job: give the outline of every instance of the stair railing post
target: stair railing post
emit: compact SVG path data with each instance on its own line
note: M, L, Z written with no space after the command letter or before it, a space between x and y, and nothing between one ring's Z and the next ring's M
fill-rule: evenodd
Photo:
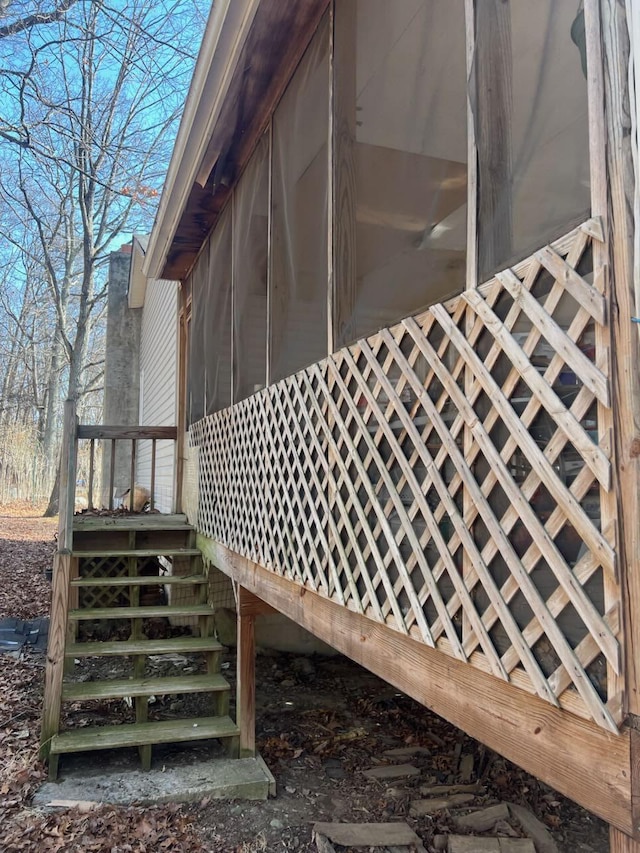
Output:
M64 405L63 433L60 469L59 498L58 550L72 549L72 540L73 518L75 507L75 501L78 431L77 427L76 404L74 400L68 399Z
M45 673L45 684L41 736L41 755L44 760L49 756L51 740L59 731L60 715L69 604L69 592L73 558L70 550L66 549L57 551L54 560L52 603Z
M48 758L52 739L59 731L62 688L64 672L71 576L77 574L77 562L72 558L73 521L75 502L78 432L75 400L67 399L64 405L63 433L60 464L58 540L53 569L51 612L45 674L45 686L41 736L41 754L44 759ZM52 757L50 764L50 774L55 777L57 768L57 757Z

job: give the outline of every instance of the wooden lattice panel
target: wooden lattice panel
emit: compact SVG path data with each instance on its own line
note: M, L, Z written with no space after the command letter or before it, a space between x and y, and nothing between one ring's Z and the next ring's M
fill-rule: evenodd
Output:
M200 530L206 535L267 568L367 616L616 732L621 718L619 595L614 554L615 509L612 491L608 329L602 270L593 268L593 246L602 236L594 219L489 283L370 337L194 426L191 437L200 448Z
M123 577L129 575L128 564L128 556L110 556L106 557L84 557L79 560L79 573L82 578L105 578L105 586L96 586L80 588L79 593L79 607L84 608L104 608L120 606L127 606L129 602L129 592L128 588L108 586L109 579Z

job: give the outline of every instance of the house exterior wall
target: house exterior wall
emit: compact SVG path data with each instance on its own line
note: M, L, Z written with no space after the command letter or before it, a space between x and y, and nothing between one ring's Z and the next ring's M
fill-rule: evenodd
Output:
M140 425L171 426L176 425L177 407L178 315L178 283L173 281L160 280L149 282L142 314L140 345ZM155 484L155 508L168 514L174 510L175 445L174 441L157 441L156 448ZM152 452L152 441L141 441L138 450L137 481L148 489L151 484Z

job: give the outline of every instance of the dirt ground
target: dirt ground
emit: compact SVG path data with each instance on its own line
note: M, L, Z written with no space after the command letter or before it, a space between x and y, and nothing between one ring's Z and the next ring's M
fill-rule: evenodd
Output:
M31 807L31 796L46 774L37 757L45 656L29 650L20 657L0 654L0 852L5 853L38 853L42 851L116 853L218 853L263 851L317 851L311 832L316 821L373 822L405 821L418 833L427 851L435 851L445 835L456 831L456 817L470 809L509 801L526 807L546 826L562 853L608 853L608 826L361 668L342 657L328 658L261 653L257 662L257 736L260 751L277 780L278 795L266 802L203 801L195 805L148 808L102 806L85 812L77 809L47 812ZM0 508L0 617L34 618L48 612L50 587L44 573L51 562L56 522L38 517L38 509L25 504ZM409 804L420 797L420 787L471 785L472 800L461 807L445 809L425 817L412 817ZM121 702L100 703L87 711L70 709L76 723L98 724L116 714L124 720L129 712ZM401 761L410 762L419 773L406 779L381 781L363 776L363 770ZM492 833L516 837L526 835L512 817L495 826ZM225 675L235 684L235 657L230 650L223 664ZM155 760L188 760L185 753L164 753ZM160 717L176 710L175 706L159 704L152 712ZM384 754L398 748L414 752L404 760Z

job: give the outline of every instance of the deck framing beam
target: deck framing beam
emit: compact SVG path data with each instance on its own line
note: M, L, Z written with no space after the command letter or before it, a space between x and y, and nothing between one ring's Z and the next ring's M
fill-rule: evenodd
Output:
M455 660L409 637L366 618L272 572L216 542L207 539L207 552L216 566L239 584L319 638L499 753L601 817L628 836L634 832L631 805L632 735L627 728L618 736L610 734L595 724L559 710L490 675Z

